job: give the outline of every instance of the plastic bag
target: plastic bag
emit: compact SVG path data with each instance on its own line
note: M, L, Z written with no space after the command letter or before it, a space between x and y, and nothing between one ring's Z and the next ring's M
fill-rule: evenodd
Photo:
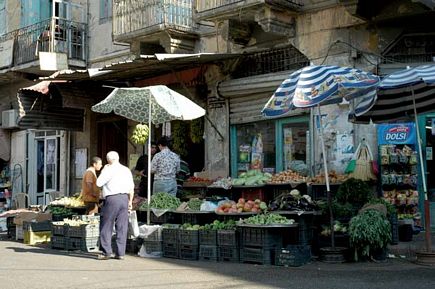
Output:
M129 211L129 216L128 221L129 219L128 226L128 236L133 239L133 238L137 238L139 235L139 228L138 224L136 211Z
M349 162L345 170L345 174L349 174L354 172L356 167L356 161L360 152L361 148L361 144L360 142L356 150L353 155L351 160Z
M200 207L200 211L215 211L215 209L219 206L215 203L210 201L206 201L202 203Z

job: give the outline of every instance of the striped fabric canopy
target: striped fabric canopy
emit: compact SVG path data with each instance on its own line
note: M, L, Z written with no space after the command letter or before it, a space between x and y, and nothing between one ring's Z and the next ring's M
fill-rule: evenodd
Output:
M372 107L376 99L376 88L380 81L378 76L353 68L333 66L308 66L294 72L286 79L285 79L266 104L262 111L263 115L267 117L281 116L298 107L303 108L313 107L319 104L328 104L341 103L343 99L350 100L354 100L358 107L357 115L359 115L365 112Z
M430 64L399 71L389 75L382 80L379 86L377 99L372 108L366 113L362 115L351 115L350 120L354 122L368 122L371 120L376 123L379 123L404 119L414 115L413 98L415 99L417 113L423 113L435 110L435 64ZM358 105L355 110L359 109Z

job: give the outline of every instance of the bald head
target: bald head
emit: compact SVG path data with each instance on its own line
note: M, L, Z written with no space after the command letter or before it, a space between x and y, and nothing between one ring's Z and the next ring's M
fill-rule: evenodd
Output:
M115 151L111 151L107 153L106 158L108 163L111 164L118 163L119 161L119 154Z

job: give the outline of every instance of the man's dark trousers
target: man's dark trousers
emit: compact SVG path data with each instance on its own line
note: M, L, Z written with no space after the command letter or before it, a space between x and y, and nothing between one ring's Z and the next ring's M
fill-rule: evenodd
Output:
M100 216L100 244L104 255L109 256L112 254L112 241L111 243L113 227L115 224L117 250L114 255L121 256L125 256L128 226L128 194L118 194L116 195L111 195L106 197Z

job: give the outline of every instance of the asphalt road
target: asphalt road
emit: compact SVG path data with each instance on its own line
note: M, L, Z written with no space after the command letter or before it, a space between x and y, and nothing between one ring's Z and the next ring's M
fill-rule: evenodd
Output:
M217 263L179 260L163 258L155 259L142 258L135 256L127 256L125 260L96 260L95 255L64 251L52 250L45 246L38 247L25 245L19 242L4 240L0 240L0 289L47 288L186 288L335 288L371 288L385 289L392 288L435 288L435 268L417 265L404 260L392 259L382 263L360 263L330 264L319 262L313 262L301 267L285 267L230 263Z

